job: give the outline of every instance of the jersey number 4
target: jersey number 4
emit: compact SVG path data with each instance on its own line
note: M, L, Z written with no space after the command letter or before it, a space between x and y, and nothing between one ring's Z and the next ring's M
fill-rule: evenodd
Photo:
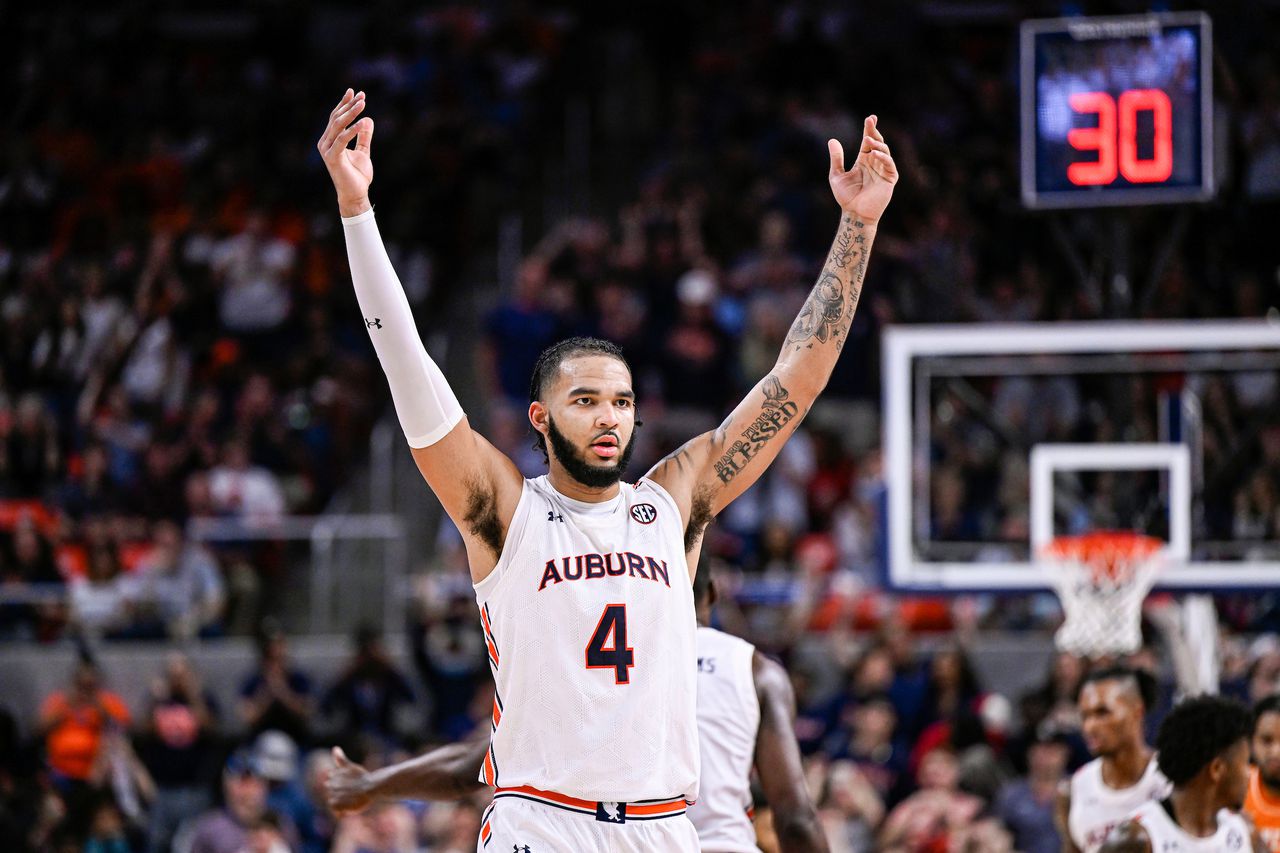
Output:
M629 671L634 665L633 649L627 645L626 605L622 604L610 604L605 607L598 624L587 645L585 652L586 668L591 669L614 669L616 684L629 684Z

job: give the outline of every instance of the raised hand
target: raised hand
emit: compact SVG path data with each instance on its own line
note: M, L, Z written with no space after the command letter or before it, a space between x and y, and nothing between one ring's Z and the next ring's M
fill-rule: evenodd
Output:
M328 806L335 814L344 815L360 812L370 805L372 798L368 792L368 771L362 766L351 761L340 747L335 747L332 753L334 764L324 781L324 785Z
M329 122L317 145L334 185L337 194L340 211L343 216L352 216L369 209L368 190L373 178L373 171L370 150L374 127L373 120L368 117L355 121L366 106L364 92L354 92L349 88L331 114ZM356 143L354 149L347 147L353 138Z
M898 172L888 147L878 129L876 115L865 118L862 144L852 167L846 171L844 167L844 152L841 143L834 138L828 141L830 160L829 182L835 197L844 212L869 224L877 223L892 197L894 186L898 179Z

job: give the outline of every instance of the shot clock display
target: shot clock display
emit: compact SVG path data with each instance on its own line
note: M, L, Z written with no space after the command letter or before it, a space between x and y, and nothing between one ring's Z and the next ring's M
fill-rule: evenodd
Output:
M1211 26L1207 14L1195 12L1153 14L1129 17L1072 18L1023 22L1021 31L1022 141L1022 192L1025 205L1034 208L1110 206L1205 200L1213 195L1212 145Z

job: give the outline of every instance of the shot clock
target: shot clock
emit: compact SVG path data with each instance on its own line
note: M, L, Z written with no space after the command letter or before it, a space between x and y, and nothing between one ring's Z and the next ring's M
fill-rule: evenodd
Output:
M1202 12L1024 21L1021 28L1021 113L1022 193L1025 204L1032 208L1116 206L1205 200L1213 196L1211 56L1211 20Z

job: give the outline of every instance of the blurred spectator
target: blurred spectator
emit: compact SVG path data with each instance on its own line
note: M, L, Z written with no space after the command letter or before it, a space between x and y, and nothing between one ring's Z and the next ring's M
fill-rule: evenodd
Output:
M268 621L262 628L258 637L260 659L257 670L244 680L240 689L240 715L250 734L255 736L271 729L277 729L289 736L297 744L309 744L312 727L312 683L310 678L300 670L289 665L287 658L287 643L285 635L274 622Z
M229 515L252 522L270 521L281 515L285 509L284 496L276 476L262 467L251 465L248 446L239 438L228 441L223 447L221 464L209 471L209 490L214 510L220 514Z
M818 801L818 813L832 853L869 853L877 849L874 845L876 829L884 818L885 808L883 797L852 762L838 760L832 763L826 775Z
M420 679L427 689L430 703L429 731L445 740L459 740L470 732L474 724L469 712L480 684L487 679L488 668L482 633L475 615L474 603L464 591L460 594L431 596L416 609L410 635L414 663Z
M295 248L286 241L268 234L267 220L263 212L254 210L248 214L242 231L216 244L210 258L210 267L220 284L219 317L224 327L235 333L261 333L279 327L288 316L291 306L287 277L295 261Z
M1034 730L1034 736L1027 753L1028 772L1026 778L1015 780L1005 785L996 799L993 810L1012 832L1019 853L1058 853L1063 848L1055 825L1054 812L1060 786L1066 777L1067 762L1071 751L1071 739L1065 732L1048 723Z
M111 478L108 468L109 460L105 449L99 442L86 447L81 456L78 470L69 466L67 477L59 489L56 498L58 505L72 518L78 521L83 520L86 516L99 515L120 510L124 493Z
M210 791L218 771L218 741L216 700L202 684L199 676L185 656L175 652L168 655L163 674L152 683L149 707L136 738L136 750L156 785L156 796L151 806L147 848L154 853L169 850L173 836L183 820L200 814L210 806Z
M88 784L92 779L95 766L99 759L105 735L111 728L126 729L130 722L130 714L122 699L102 686L100 673L96 665L87 660L81 660L74 669L70 685L49 695L41 706L38 734L44 738L46 759L55 779L61 784Z
M298 853L300 848L295 828L286 818L276 815L274 819L268 818L267 800L268 786L248 749L239 749L228 758L222 774L223 807L206 813L195 820L185 837L174 845L185 844L189 853L242 853L248 846L251 836L268 836L255 838L255 843L268 842L267 850L277 853L276 834L290 853ZM278 831L274 833L266 831L268 827Z
M397 803L377 803L362 813L341 818L332 848L333 853L413 853L417 848L413 816L404 805Z
M61 458L55 423L42 398L37 393L27 393L19 397L15 406L12 430L7 431L0 425L0 497L41 498L58 481L61 469Z
M674 321L660 346L658 357L663 399L669 407L715 414L721 413L727 390L731 387L729 341L716 322L714 309L718 292L716 280L710 272L701 269L688 271L680 277L676 286L677 307Z
M226 602L223 583L217 564L209 551L199 544L186 539L180 526L173 521L159 521L152 528L153 548L131 577L130 593L134 607L135 631L141 636L169 637L180 641L197 635L208 636L219 629Z
M919 714L908 731L915 735L931 724L949 720L962 713L975 711L974 704L982 692L976 673L965 649L957 644L951 644L938 650L927 665L927 678L923 704Z
M982 801L958 790L959 767L955 754L945 747L938 747L927 753L921 761L918 777L919 790L912 794L890 812L879 833L880 849L909 851L919 853L934 849L948 849L953 836L974 820L981 811Z
M1246 161L1245 190L1251 197L1263 199L1280 199L1280 71L1273 56L1256 58L1252 77L1258 96L1257 102L1242 119L1242 127Z
M298 747L288 735L276 730L267 730L258 736L252 744L252 757L261 775L268 784L267 804L269 811L288 819L299 832L299 845L303 843L313 816L313 807L300 780L299 753Z
M15 526L8 542L0 541L0 590L15 593L19 600L0 603L0 638L51 640L66 618L67 609L62 600L64 580L55 563L52 546L38 529L30 514L23 516Z
M129 839L124 818L117 804L109 793L99 797L91 813L88 835L82 849L84 853L134 853L139 849Z
M325 779L334 764L331 749L313 749L306 757L303 766L302 780L305 799L295 813L294 818L300 835L302 853L329 853L338 819L329 809L324 787Z
M908 765L908 750L894 735L898 721L897 712L888 693L871 693L855 699L842 710L840 725L824 744L824 753L835 759L848 759L862 776L874 789L881 800L887 803L895 802Z
M490 311L485 321L485 339L480 351L483 376L486 380L490 399L503 399L523 411L528 401L529 383L537 357L543 349L560 338L562 330L556 315L545 306L545 293L548 273L546 260L531 257L519 265L511 298Z
M1076 699L1085 673L1085 662L1079 657L1067 652L1056 652L1051 660L1049 670L1043 683L1020 697L1019 704L1024 726L1031 731L1038 730L1044 723L1056 729L1072 731L1079 729L1079 713Z
M275 813L268 811L250 824L245 849L246 853L287 853L289 847L283 829L282 822Z
M412 704L415 698L412 688L391 660L376 629L366 625L358 628L355 637L355 655L338 679L325 694L320 703L321 713L338 715L338 739L348 744L358 737L365 736L384 747L399 741L395 718L398 707Z

